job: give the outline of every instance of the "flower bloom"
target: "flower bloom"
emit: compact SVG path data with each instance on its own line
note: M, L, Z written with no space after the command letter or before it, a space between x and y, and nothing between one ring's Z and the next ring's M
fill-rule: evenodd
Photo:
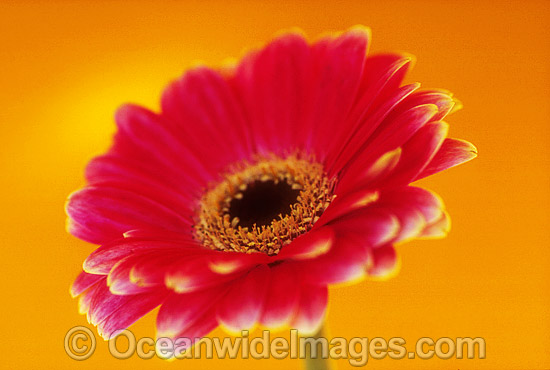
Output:
M384 277L396 270L397 260L394 245L413 238L442 237L449 231L449 218L439 197L409 183L474 158L477 150L467 141L447 138L448 125L442 121L457 103L448 92L441 90L420 90L417 83L401 85L413 58L400 54L367 55L369 31L357 27L310 43L295 32L278 37L262 49L247 54L237 65L224 69L195 68L168 86L162 97L160 114L132 104L119 109L116 115L118 130L109 152L92 160L86 170L87 186L71 195L66 206L70 234L100 246L84 261L83 270L72 286L72 296L80 296L79 307L104 338L130 325L158 305L157 336L194 338L204 336L219 325L235 333L259 324L269 328L292 327L309 334L320 328L327 305L327 285L369 277Z

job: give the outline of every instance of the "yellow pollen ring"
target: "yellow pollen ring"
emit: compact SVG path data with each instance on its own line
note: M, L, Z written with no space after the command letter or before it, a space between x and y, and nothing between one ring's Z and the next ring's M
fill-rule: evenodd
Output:
M336 179L328 179L321 164L304 155L293 154L283 158L275 156L258 157L254 163L242 162L230 169L223 180L207 191L200 201L194 228L196 237L202 244L213 249L246 253L261 252L270 255L276 255L281 248L303 233L308 232L334 198L333 192ZM300 191L297 201L290 205L289 213L285 215L280 214L267 225L244 227L239 225L239 219L228 214L232 199L241 199L248 185L257 181L272 181L276 184L285 181L292 189Z

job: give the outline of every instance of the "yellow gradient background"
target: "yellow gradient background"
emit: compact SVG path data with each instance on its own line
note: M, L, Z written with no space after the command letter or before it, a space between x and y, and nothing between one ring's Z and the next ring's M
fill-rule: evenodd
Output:
M114 131L113 112L122 102L135 102L157 110L162 87L198 61L217 66L229 57L240 57L244 49L264 44L281 29L300 26L310 37L359 24L371 26L373 35L372 52L396 50L415 54L418 61L406 81L450 90L464 103L464 109L449 117L451 136L470 140L480 149L477 160L440 174L419 183L441 194L453 219L451 234L444 240L410 242L398 248L403 263L399 275L385 282L368 281L331 289L328 322L331 337L404 337L411 348L419 337L484 337L487 343L486 360L369 360L367 367L379 369L485 369L550 368L550 245L549 241L550 151L550 1L349 1L327 2L291 1L159 1L155 2L75 1L7 1L0 2L0 224L2 287L0 315L0 369L259 369L297 369L302 365L297 360L188 360L172 362L139 359L119 360L112 358L102 340L91 359L78 363L64 354L63 335L75 325L88 325L68 291L86 256L95 248L65 233L64 201L70 192L84 185L83 169L89 159L107 149ZM137 337L154 336L154 314L150 314L132 327ZM352 368L345 359L337 362L339 369ZM227 335L218 329L212 335Z

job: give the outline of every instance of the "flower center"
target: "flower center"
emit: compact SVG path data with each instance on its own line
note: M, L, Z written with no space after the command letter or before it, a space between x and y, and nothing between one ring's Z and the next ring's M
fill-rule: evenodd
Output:
M333 198L334 179L328 179L321 164L303 155L291 155L285 158L273 156L260 157L253 163L243 162L233 166L222 181L205 193L200 202L195 224L195 237L203 244L213 249L251 253L257 251L272 255L277 254L283 246L289 244L293 239L309 230L328 206Z
M291 206L296 203L300 192L298 189L293 189L289 182L271 180L263 181L257 180L252 183L248 184L245 190L241 192L239 197L235 197L231 200L228 215L229 213L230 219L238 219L237 225L249 228L255 225L259 226L270 225L272 220L280 217L287 217L291 211Z

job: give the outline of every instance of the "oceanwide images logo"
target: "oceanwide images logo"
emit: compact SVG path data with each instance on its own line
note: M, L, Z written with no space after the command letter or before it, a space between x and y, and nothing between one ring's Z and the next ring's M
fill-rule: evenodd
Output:
M428 337L419 338L409 349L405 339L398 337L387 339L379 337L372 338L358 337L348 339L340 337L327 338L323 337L300 337L297 330L291 329L289 338L271 337L270 331L264 330L261 337L250 338L247 330L242 331L240 337L208 338L183 338L172 339L164 337L155 339L147 337L137 339L131 331L125 329L114 333L107 344L111 355L118 359L127 359L133 356L137 356L143 359L150 359L156 356L163 359L183 359L204 358L211 359L215 356L220 359L226 358L281 359L289 358L294 359L314 358L331 359L347 359L352 366L365 366L371 358L377 360L388 358L397 360L418 358L426 360L431 358L448 359L452 358L463 359L486 359L486 344L484 338L454 338L444 337L435 340ZM77 326L67 332L64 343L66 353L75 360L85 360L92 356L96 348L96 338L91 330L83 326Z

